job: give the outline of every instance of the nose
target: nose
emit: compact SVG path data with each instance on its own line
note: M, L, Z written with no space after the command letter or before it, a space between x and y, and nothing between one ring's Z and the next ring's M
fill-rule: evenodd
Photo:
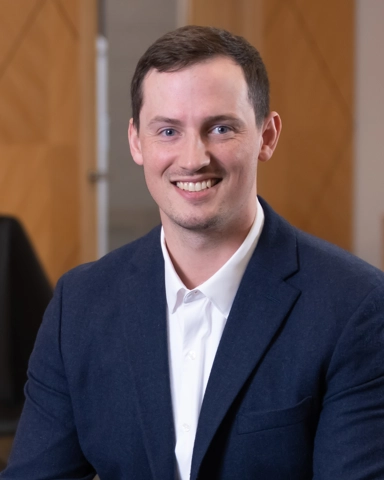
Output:
M201 137L197 135L192 137L192 136L187 137L182 150L179 155L178 163L181 168L187 172L193 173L210 164L210 155L208 151L205 143Z

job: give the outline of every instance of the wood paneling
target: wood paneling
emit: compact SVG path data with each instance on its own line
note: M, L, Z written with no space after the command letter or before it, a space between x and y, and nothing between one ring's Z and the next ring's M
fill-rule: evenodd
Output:
M95 43L89 39L96 39L96 11L95 0L82 0L78 5L80 14L79 33L80 49L79 53L80 63L80 104L81 108L80 127L82 134L79 153L81 158L79 175L80 183L80 202L83 208L80 213L80 254L83 262L93 261L97 255L96 234L97 230L96 213L96 185L88 180L88 175L91 170L95 170L96 162L96 146L95 135L96 129L95 80L96 76L94 59Z
M322 56L323 67L332 81L334 88L338 89L338 95L344 99L346 109L351 113L353 109L354 93L353 71L354 65L354 44L355 40L354 29L354 19L355 13L353 3L349 0L343 0L319 2L309 2L305 0L297 0L291 4L301 22L310 42L312 43L317 55Z
M217 0L191 0L189 6L189 23L200 25L213 26L230 30L232 33L244 36L251 42L259 43L261 40L261 33L262 21L261 8L262 0L225 0L221 1Z
M81 24L83 20L82 16L85 12L90 21L94 21L96 12L94 2L90 5L85 5L86 11L87 12L81 11L81 4L83 3L87 4L87 0L84 2L77 0L56 0L55 6L60 12L69 29L76 38L79 34L80 29L81 31Z
M28 8L16 9L14 0L2 0L2 13L0 17L0 32L8 32L0 36L0 120L0 214L10 214L20 218L53 284L68 269L82 262L95 258L96 246L95 193L87 178L87 169L92 168L95 160L95 112L94 108L96 9L95 0L31 0L27 2Z
M2 470L1 466L6 464L12 447L13 441L13 436L9 435L9 436L0 437L0 471Z
M322 237L350 250L352 241L352 191L353 171L352 144L353 140L354 14L354 4L348 0L309 2L305 0L263 0L255 2L234 2L227 0L191 0L190 13L190 23L222 27L246 37L261 51L268 70L271 83L271 107L281 114L283 122L283 131L277 151L271 161L259 167L258 190L280 213L298 227Z
M9 50L12 56L7 55L8 61L6 68L0 80L0 144L16 145L15 144L43 142L47 141L48 126L49 64L48 60L50 55L49 33L50 9L45 7L33 10L34 15L23 32L23 37L17 42L16 49L10 46ZM0 15L0 31L2 28L1 21L7 15ZM41 5L40 1L35 3L37 8Z
M0 4L2 8L0 36L0 74L9 58L17 47L19 42L23 36L23 32L28 26L40 8L39 2L34 1L26 3L21 10L19 2L9 2ZM5 5L6 10L2 11Z
M48 147L44 145L32 145L28 147L22 146L0 146L0 214L12 214L21 219L44 265L50 274L49 258L52 239L51 220L52 222L51 187L49 179L51 167L48 162Z
M350 250L352 241L352 190L353 172L352 168L353 112L352 102L354 45L353 40L353 2L341 0L336 1L310 2L287 0L280 0L276 5L263 34L263 52L271 82L271 108L279 111L283 119L283 130L279 146L272 161L259 169L259 191L285 216L293 223L303 229ZM284 178L278 172L282 168L284 172ZM274 185L274 177L280 180Z

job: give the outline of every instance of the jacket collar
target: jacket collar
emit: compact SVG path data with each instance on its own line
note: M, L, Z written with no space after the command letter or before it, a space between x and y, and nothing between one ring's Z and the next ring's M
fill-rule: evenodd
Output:
M293 227L275 213L265 202L260 199L265 213L265 224L257 247L249 263L234 301L214 362L206 390L200 414L192 460L191 479L196 479L205 455L213 438L229 409L249 377L258 365L289 312L299 296L300 291L285 281L298 270L296 235Z
M175 439L172 410L168 356L168 341L167 336L164 267L160 244L160 228L158 227L137 243L138 247L129 265L129 273L123 281L121 287L120 297L123 303L122 311L124 315L125 337L129 360L130 372L133 379L133 387L136 392L138 415L142 428L143 436L153 477L157 480L170 480L175 478L175 459L174 455Z
M264 227L257 247L248 265L235 298L213 365L201 410L192 461L191 480L196 479L205 455L216 432L241 389L262 358L300 293L296 288L286 282L298 269L296 235L293 228L260 199L265 215ZM160 480L175 479L175 435L173 421L169 374L164 265L160 244L160 227L141 239L129 266L129 272L121 285L125 330L130 369L137 398L138 411L153 477Z

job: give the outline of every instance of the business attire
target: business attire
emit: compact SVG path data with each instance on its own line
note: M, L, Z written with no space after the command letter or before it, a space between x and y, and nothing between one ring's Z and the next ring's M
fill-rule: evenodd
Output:
M236 294L249 261L257 245L264 223L264 213L259 201L255 197L256 209L255 219L248 234L241 245L222 267L203 283L191 290L186 287L177 274L168 252L163 228L161 232L161 244L164 261L165 289L167 304L167 323L169 350L170 382L176 440L175 449L177 480L189 480L195 438L201 406L218 346Z
M191 479L342 480L384 479L384 274L336 247L297 230L262 203L265 215L263 231L244 274L228 317L214 361L201 408L192 458ZM47 310L30 362L25 406L8 469L0 476L3 480L20 479L91 479L96 470L102 480L137 479L173 480L175 476L175 437L169 372L164 263L159 240L160 229L155 229L145 237L110 254L97 262L79 267L65 275L59 282L53 300Z

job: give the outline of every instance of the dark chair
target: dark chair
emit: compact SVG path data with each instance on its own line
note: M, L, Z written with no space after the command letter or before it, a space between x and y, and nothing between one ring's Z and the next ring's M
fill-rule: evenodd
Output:
M42 318L44 312L52 295L52 288L39 262L27 236L19 222L14 218L0 216L0 434L7 434L15 431L24 400L23 390L26 379L27 365Z

